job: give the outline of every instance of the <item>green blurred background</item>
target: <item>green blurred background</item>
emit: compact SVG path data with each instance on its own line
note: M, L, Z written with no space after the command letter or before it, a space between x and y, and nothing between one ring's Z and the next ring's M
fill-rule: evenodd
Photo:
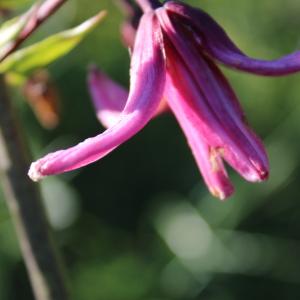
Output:
M300 75L277 78L265 78L225 70L244 107L250 123L264 140L270 157L271 175L268 182L261 184L251 184L244 181L233 172L229 172L236 188L234 196L223 203L210 196L203 182L184 137L173 117L167 114L153 120L141 133L100 161L74 172L44 180L41 187L55 236L65 260L74 299L101 300L200 300L300 299L300 154ZM35 158L47 152L74 144L103 130L95 117L86 86L86 71L89 63L96 63L113 78L126 86L128 82L129 54L120 41L119 28L123 16L110 0L70 0L30 41L38 40L51 33L74 26L104 8L108 10L108 17L79 47L49 67L52 78L60 91L62 111L61 122L57 129L51 131L42 129L18 89L11 90ZM300 48L300 0L195 0L186 2L203 8L214 17L245 52L256 57L271 59ZM0 198L0 300L29 300L33 298L13 227L4 201Z

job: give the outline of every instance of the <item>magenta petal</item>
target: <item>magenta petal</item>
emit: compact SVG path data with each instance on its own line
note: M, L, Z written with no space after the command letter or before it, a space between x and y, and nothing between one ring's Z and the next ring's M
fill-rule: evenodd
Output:
M118 122L120 118L122 112L126 104L128 96L128 91L119 84L115 82L102 72L93 65L89 73L88 80L89 90L92 98L96 113L97 117L100 122L105 128L109 128ZM166 102L163 97L154 115L154 117L158 115L167 111L168 107Z
M249 164L244 161L240 156L235 147L229 148L228 151L224 151L223 155L230 165L249 181L259 181L267 179L269 171L269 164L267 154L261 141L247 124L245 117L236 95L229 83L217 66L207 56L204 60L209 68L214 82L213 88L219 93L219 98L209 98L212 100L217 100L211 105L216 105L217 109L222 117L222 121L226 123L227 129L231 134L231 138L236 141L238 146L247 157L252 167L249 168ZM257 170L253 173L251 169Z
M201 46L211 57L228 66L236 69L256 74L268 76L278 76L298 72L300 69L300 51L297 51L277 59L268 61L259 59L252 58L246 55L237 47L218 23L213 18L203 11L192 7L177 1L169 1L163 6L169 11L183 18L186 24L193 27L198 36Z
M180 89L180 85L174 86L169 74L167 78L165 91L165 95L169 105L184 132L205 182L211 193L215 196L223 200L228 197L233 193L234 189L229 179L222 160L222 153L219 152L217 148L211 147L205 140L200 129L202 125L192 107L190 107L181 93Z
M161 48L162 41L160 27L154 14L151 11L142 17L138 30L131 62L131 86L127 102L118 122L115 125L96 137L90 138L75 146L65 150L61 150L46 156L32 164L28 175L34 180L38 180L45 176L69 171L83 166L93 162L103 157L135 134L145 126L151 118L159 105L162 95L165 83L165 64L163 54Z
M120 8L125 17L125 21L121 24L121 28L120 28L122 40L125 46L131 49L133 47L137 29L139 21L142 15L142 11L133 1L129 0L119 0L115 2Z
M130 50L132 47L132 46L134 43L136 32L136 30L130 22L123 22L120 28L122 40L125 46L129 48Z
M194 108L203 124L201 129L209 145L222 150L224 158L246 179L250 181L260 181L266 179L268 172L268 160L265 152L259 140L247 127L244 122L244 117L233 91L224 77L212 61L198 53L194 43L189 39L189 35L182 28L171 22L168 15L164 9L160 9L156 11L164 31L180 55L182 62L178 63L179 57L172 57L172 51L167 47L168 67L174 69L172 79L177 86L182 85L181 92ZM177 73L181 75L179 80Z
M88 79L89 90L91 95L97 116L100 122L103 126L107 128L112 126L118 122L120 118L121 113L125 107L128 96L128 91L120 85L115 82L94 66L90 69Z

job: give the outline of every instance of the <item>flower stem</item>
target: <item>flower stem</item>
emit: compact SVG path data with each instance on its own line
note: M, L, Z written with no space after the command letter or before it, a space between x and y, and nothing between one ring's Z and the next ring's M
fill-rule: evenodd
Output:
M144 12L148 12L147 11L155 9L161 6L161 3L157 0L136 0L137 3L141 8Z
M2 61L19 47L32 33L58 9L68 0L47 0L38 6L38 7L36 11L33 15L33 16L25 26L19 35L13 43L6 49L4 53L1 53L0 62Z
M36 185L28 178L27 173L29 162L28 152L22 139L21 129L18 125L16 117L2 76L0 78L0 170L2 187L11 216L14 223L22 252L29 275L34 293L37 300L65 300L69 299L61 264L52 237L42 202L41 197Z

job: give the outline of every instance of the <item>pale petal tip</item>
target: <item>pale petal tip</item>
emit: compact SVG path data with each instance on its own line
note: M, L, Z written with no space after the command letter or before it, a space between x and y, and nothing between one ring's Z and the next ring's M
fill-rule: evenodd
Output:
M39 162L36 162L32 163L29 169L28 174L28 175L32 181L36 182L40 180L45 177L45 176L40 173L40 169L38 163Z
M221 200L225 200L226 198L226 196L224 192L216 188L211 188L209 189L211 194L215 197Z
M255 170L255 172L252 172L248 174L245 173L244 175L247 181L248 180L250 182L262 182L267 180L269 176L269 170L267 169L261 169L259 170Z
M258 174L258 178L257 178L256 182L260 182L268 180L269 176L269 171L267 170L259 170Z
M260 179L259 182L265 181L268 180L269 176L269 170L261 170L259 174Z
M215 197L223 201L230 197L234 192L234 187L230 184L226 185L228 186L221 187L213 186L215 187L210 186L209 189L210 193Z

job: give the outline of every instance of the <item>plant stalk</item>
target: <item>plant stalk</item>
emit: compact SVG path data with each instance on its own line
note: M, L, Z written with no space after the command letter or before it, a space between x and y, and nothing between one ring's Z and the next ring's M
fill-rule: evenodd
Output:
M36 9L34 9L34 13L17 38L7 48L4 53L1 53L0 62L2 61L18 48L34 31L38 29L41 24L43 23L63 5L67 0L45 0L42 4L38 5Z
M1 182L3 190L10 213L15 226L22 253L29 275L34 294L37 300L68 300L69 298L61 263L50 230L38 188L27 176L27 172L29 164L29 157L28 152L22 137L22 132L17 120L12 104L8 95L3 77L0 77L0 168Z

